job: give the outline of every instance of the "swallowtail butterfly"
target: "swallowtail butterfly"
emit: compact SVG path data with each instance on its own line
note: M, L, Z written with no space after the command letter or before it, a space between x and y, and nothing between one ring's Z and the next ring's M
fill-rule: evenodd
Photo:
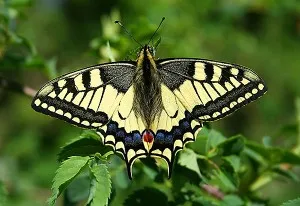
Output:
M136 159L150 156L164 159L168 165L168 173L170 178L173 164L176 153L183 148L187 142L195 141L196 136L202 127L202 122L217 120L226 116L263 95L267 90L265 83L255 72L243 66L204 59L184 58L154 59L154 48L147 44L141 48L136 61L122 61L91 66L59 77L45 84L38 92L31 103L34 110L52 116L83 128L94 129L99 133L104 144L112 146L115 151L121 154L126 162L129 178L132 178L132 165Z

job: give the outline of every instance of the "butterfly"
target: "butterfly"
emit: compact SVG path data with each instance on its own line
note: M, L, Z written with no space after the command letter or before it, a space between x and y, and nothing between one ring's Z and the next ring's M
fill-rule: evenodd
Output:
M62 76L48 82L38 91L32 102L33 109L37 111L60 119L83 128L96 130L100 135L104 144L112 147L118 153L122 155L126 163L129 178L132 179L132 165L136 159L149 156L165 160L168 166L168 176L171 177L172 168L176 153L182 149L186 143L195 141L196 136L203 126L203 122L218 120L232 113L238 109L262 96L267 90L265 83L255 72L243 66L204 59L188 58L172 58L156 60L154 56L154 48L147 44L141 48L136 61L122 61L91 66Z

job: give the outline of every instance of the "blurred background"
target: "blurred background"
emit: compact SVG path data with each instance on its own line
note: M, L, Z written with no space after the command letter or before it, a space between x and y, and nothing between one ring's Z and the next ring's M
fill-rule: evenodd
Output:
M114 21L120 19L137 40L146 44L162 17L166 19L156 38L162 37L156 54L157 58L180 57L192 57L216 60L244 65L256 71L265 81L269 89L268 93L256 102L252 103L229 117L211 124L212 127L229 136L240 133L258 142L267 139L274 145L284 148L291 148L296 142L298 133L297 124L296 100L300 93L300 3L296 0L282 1L250 0L196 0L190 1L172 0L147 2L136 0L129 1L65 0L0 0L0 75L35 89L40 88L46 81L59 75L102 62L107 62L114 58L119 61L129 58L134 60L138 44L131 40ZM31 108L31 98L25 95L12 92L0 88L0 179L8 185L10 205L43 205L50 194L51 181L58 166L56 156L61 146L81 133L80 129L66 123L35 112ZM298 196L300 189L299 184L288 181L277 181L262 188L261 193L267 197L272 196L271 205L277 205L283 201ZM7 40L7 30L19 35Z

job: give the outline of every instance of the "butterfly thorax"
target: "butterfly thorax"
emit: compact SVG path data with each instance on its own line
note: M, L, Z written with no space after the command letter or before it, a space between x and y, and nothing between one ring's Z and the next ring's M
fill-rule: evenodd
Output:
M161 83L161 79L157 70L156 65L154 59L152 47L145 45L141 50L138 57L137 64L137 68L133 79L134 93L134 105L133 109L134 109L137 115L139 115L144 122L145 126L149 129L151 128L151 124L155 121L155 117L162 111L162 106L161 89L160 87Z

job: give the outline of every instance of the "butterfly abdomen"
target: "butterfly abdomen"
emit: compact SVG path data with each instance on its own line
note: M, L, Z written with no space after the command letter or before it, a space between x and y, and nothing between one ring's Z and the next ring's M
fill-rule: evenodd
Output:
M137 70L135 74L133 83L134 89L134 108L136 113L140 115L145 122L146 127L149 128L152 122L155 121L155 117L162 111L162 106L161 87L160 89L161 82L154 60L149 58L147 54L147 46L141 52L138 59L137 66Z

